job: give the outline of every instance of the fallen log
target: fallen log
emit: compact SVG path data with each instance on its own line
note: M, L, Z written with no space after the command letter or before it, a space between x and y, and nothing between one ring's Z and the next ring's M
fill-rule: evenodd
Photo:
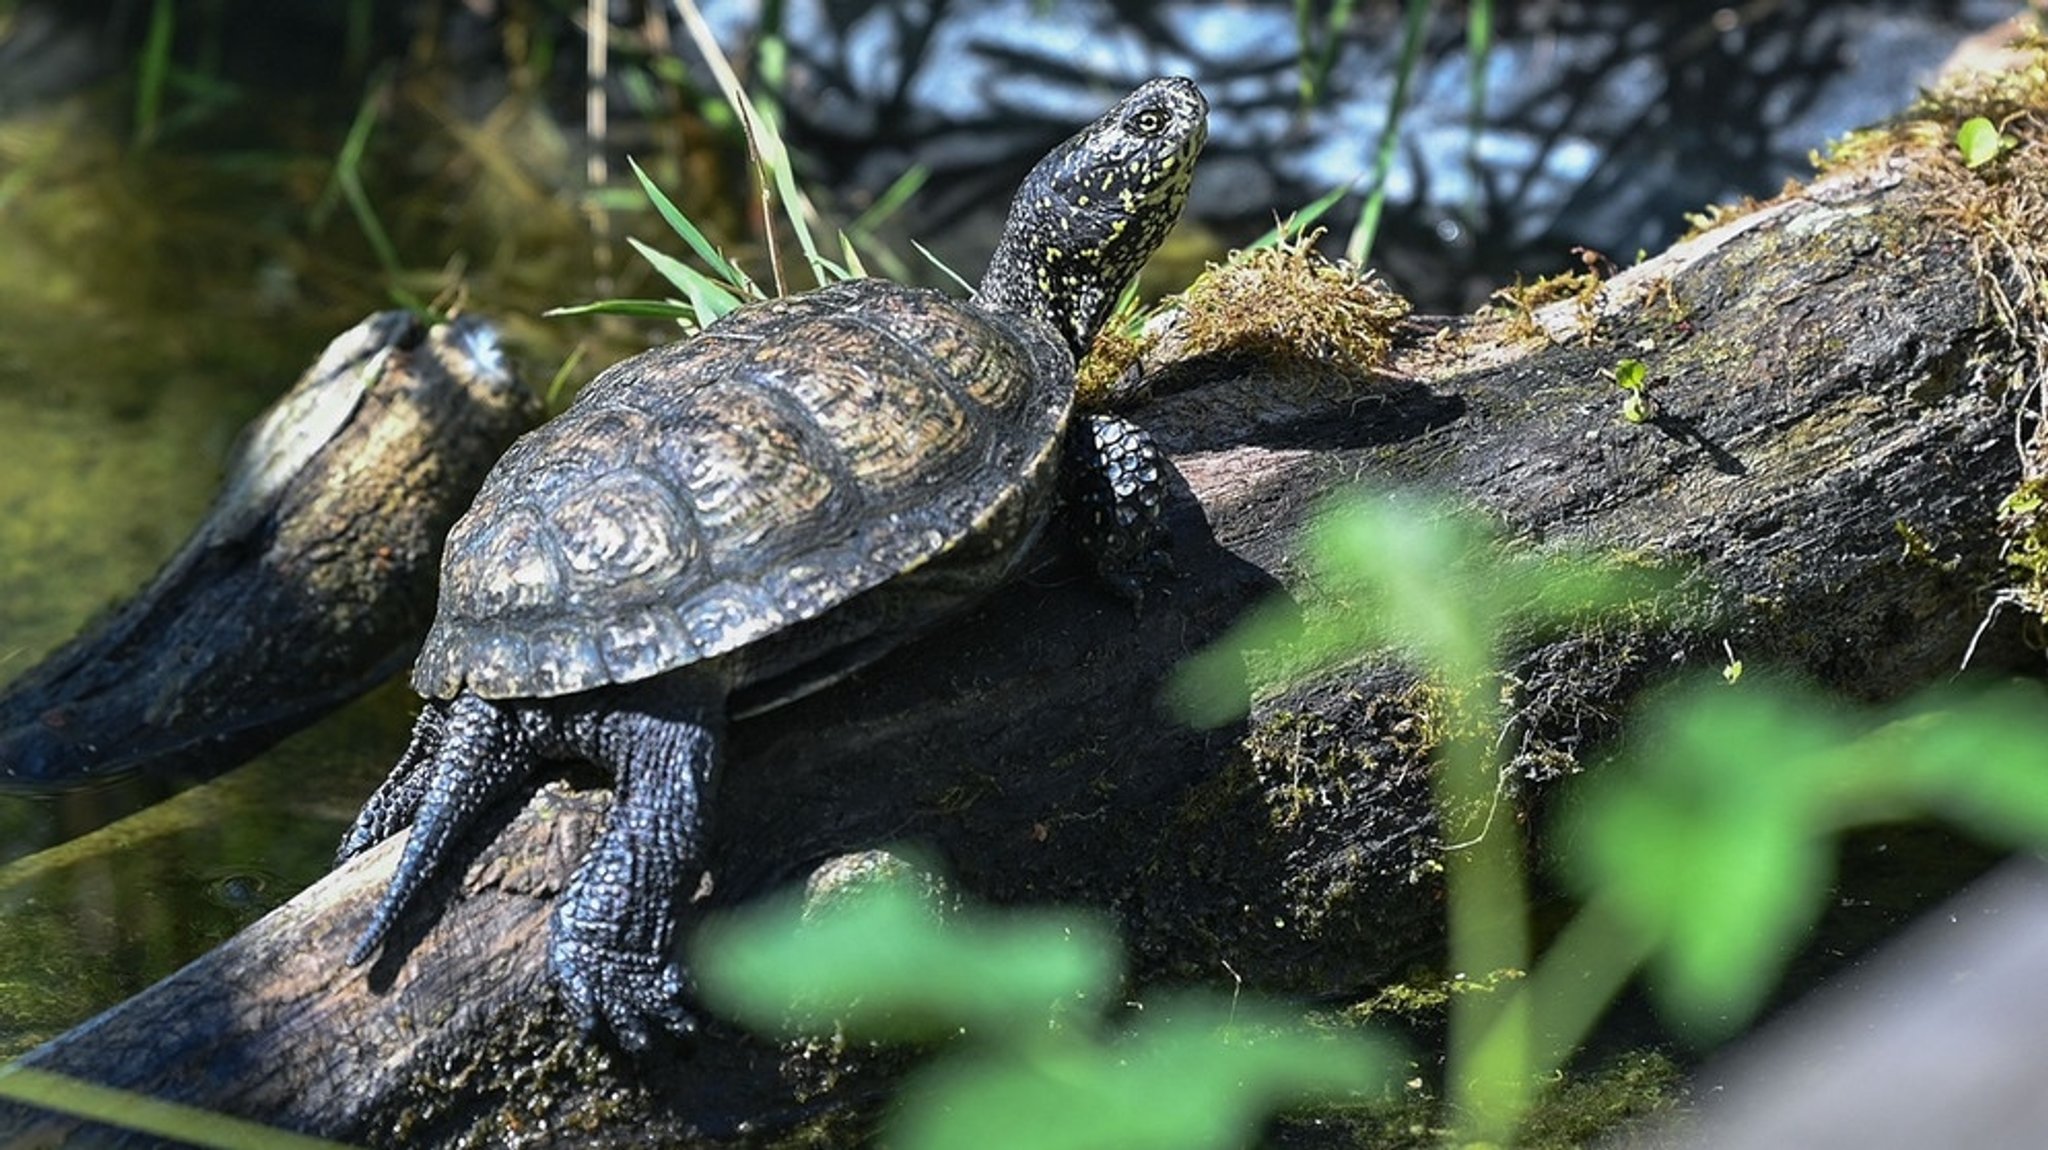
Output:
M134 773L203 777L229 769L389 678L413 657L432 614L441 542L497 457L541 416L541 402L510 372L493 328L472 316L430 326L405 312L375 313L336 338L299 381L242 431L213 504L185 542L143 589L0 690L0 791L56 791Z
M2048 215L2023 211L2043 177L2032 137L1987 170L1967 169L1947 142L1964 113L2030 130L1994 87L1973 106L1932 104L1801 189L1741 212L1610 280L1576 279L1562 299L1407 325L1382 376L1360 391L1250 367L1189 364L1138 413L1174 460L1178 580L1137 618L1055 553L971 617L794 706L735 727L716 825L710 908L745 900L841 850L912 840L947 862L966 891L999 902L1073 901L1115 909L1134 953L1135 982L1191 977L1310 995L1352 994L1437 937L1437 843L1427 790L1427 703L1412 670L1381 657L1261 698L1245 725L1193 731L1159 705L1163 678L1274 589L1315 602L1293 559L1302 526L1322 500L1360 480L1425 487L1486 511L1529 546L1571 544L1628 552L1683 573L1672 616L1525 643L1504 680L1514 719L1504 738L1518 801L1535 803L1612 733L1635 694L1677 671L1726 659L1788 666L1852 697L1887 698L1951 674L1973 647L1979 666L2039 668L2011 614L1979 629L2004 587L2027 596L2006 549L2027 556L2032 525L2007 498L2037 479L2029 425L2040 366L2039 279ZM370 1142L725 1141L859 1113L888 1064L867 1052L775 1047L712 1022L692 1045L629 1062L578 1042L539 979L541 916L603 808L602 792L554 782L454 876L464 892L433 920L412 921L367 976L339 960L395 856L387 843L162 985L24 1057L25 1062L312 1132ZM1623 358L1646 363L1653 416L1626 422L1612 372ZM59 1119L0 1111L0 1136L51 1135Z

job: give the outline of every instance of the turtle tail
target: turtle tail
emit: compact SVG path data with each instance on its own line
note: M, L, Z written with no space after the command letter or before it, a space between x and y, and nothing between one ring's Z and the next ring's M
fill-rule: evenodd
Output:
M341 865L414 821L431 776L428 770L442 742L449 704L443 701L429 699L416 721L409 744L399 761L364 806L337 850L335 866Z
M358 966L378 948L417 894L448 859L458 841L482 811L520 788L537 760L523 737L516 714L465 690L444 706L428 732L429 720L424 713L413 745L378 796L391 789L396 806L412 805L412 830L395 873L364 932L346 961ZM355 841L354 831L343 850Z

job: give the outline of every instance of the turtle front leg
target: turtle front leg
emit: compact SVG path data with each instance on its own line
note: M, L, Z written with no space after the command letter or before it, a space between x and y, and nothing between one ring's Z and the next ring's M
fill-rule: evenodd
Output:
M592 719L596 743L583 753L615 773L617 798L603 833L582 861L554 910L548 956L559 990L586 1033L602 1022L627 1051L646 1047L652 1023L678 1035L691 1033L695 1025L682 1003L686 979L674 956L682 901L702 873L703 806L716 761L720 708L716 706L626 707Z
M1069 529L1102 578L1119 594L1139 605L1147 589L1171 574L1170 537L1162 521L1165 498L1165 461L1151 437L1141 428L1117 415L1078 415L1065 440L1062 483Z

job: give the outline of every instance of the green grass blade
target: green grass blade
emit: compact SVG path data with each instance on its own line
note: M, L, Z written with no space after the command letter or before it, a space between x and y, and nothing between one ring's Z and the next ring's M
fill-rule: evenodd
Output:
M906 170L865 210L854 219L847 229L851 234L864 236L872 233L901 210L922 188L931 174L928 166L920 164Z
M764 116L755 105L717 43L694 0L677 0L676 6L691 39L705 59L722 94L738 114L756 170L765 218L774 218L774 200L780 198L784 213L819 284L829 283L831 263L823 258L809 227L809 202L796 186L790 170L789 153L772 118ZM777 295L788 293L783 281L772 226L765 228ZM781 41L771 38L763 43L764 70L780 66L774 54Z
M1408 102L1409 91L1418 68L1430 6L1429 0L1407 0L1404 21L1404 35L1393 95L1389 103L1388 117L1378 140L1372 179L1374 186L1346 245L1345 256L1354 266L1365 266L1373 246L1383 209L1387 182L1397 151L1400 127Z
M912 239L911 246L932 265L964 290L970 294L974 293L975 287L967 281L918 241Z
M134 117L134 143L147 146L157 135L169 73L175 26L175 9L171 0L154 0L149 27L138 65Z
M628 156L628 163L647 197L663 220L718 277L742 292L758 295L745 273L725 258L679 207L674 204L634 159Z
M1343 30L1354 10L1356 0L1335 0L1323 22L1318 39L1313 4L1306 0L1296 0L1295 7L1297 31L1300 53L1297 65L1300 72L1299 92L1302 108L1313 107L1327 95L1327 84L1333 69Z
M389 69L384 69L368 83L362 101L337 154L333 173L310 213L311 222L316 229L323 226L327 218L346 195L345 182L351 179L359 180L359 175L375 124L380 95L389 77Z
M690 38L704 59L728 104L738 116L755 171L764 222L774 219L773 181L768 169L769 160L761 136L765 135L749 98L693 0L677 0L675 7ZM777 296L787 294L773 224L769 223L763 230L768 251L771 277Z
M744 301L725 286L677 259L630 237L627 241L665 278L685 294L695 314L697 326L702 327L742 305Z
M542 315L548 318L557 318L590 315L618 315L647 318L681 319L694 322L694 313L687 304L672 300L622 299L606 299L579 304L559 306L545 310Z
M1468 89L1468 124L1465 154L1465 164L1472 190L1471 210L1475 216L1480 206L1480 190L1486 183L1480 176L1479 145L1485 124L1486 100L1488 80L1487 69L1493 42L1493 5L1491 0L1475 0L1468 13L1467 27Z
M11 1065L0 1068L0 1098L153 1136L217 1150L339 1150L341 1144L48 1071Z
M847 274L844 278L866 278L869 274L862 262L859 253L845 231L840 231L838 237Z
M814 235L813 226L821 217L809 197L795 181L792 158L782 138L780 110L771 104L757 110L762 134L770 146L769 169L784 211L818 286L847 278L845 271L824 257ZM761 75L771 91L780 87L785 70L786 42L779 34L762 37L758 50L758 61Z
M1353 190L1359 181L1353 180L1339 185L1289 216L1249 245L1247 251L1271 247L1284 238L1290 239L1303 233Z
M554 373L543 393L544 407L549 412L558 412L562 410L561 396L575 370L585 356L587 349L584 344L578 343Z

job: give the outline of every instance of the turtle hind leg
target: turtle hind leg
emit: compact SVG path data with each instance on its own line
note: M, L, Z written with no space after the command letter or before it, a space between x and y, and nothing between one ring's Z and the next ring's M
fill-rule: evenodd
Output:
M678 1036L692 1033L695 1025L682 1003L686 980L674 957L681 906L703 872L703 806L716 761L722 703L681 703L673 705L627 706L590 718L591 744L579 749L615 774L617 799L602 834L582 861L554 911L549 940L550 966L566 1003L586 1033L603 1023L625 1050L641 1050L649 1043L651 1024Z
M398 813L408 805L412 830L396 871L361 938L346 961L358 966L376 950L425 884L438 871L480 813L521 786L536 763L515 713L466 691L448 703L425 735L417 729L414 743L378 795L388 801L374 817L368 809L358 821L358 829L384 822L399 824ZM423 714L420 727L429 728L430 720ZM353 831L344 848L356 838Z
M1151 437L1138 426L1114 414L1078 415L1065 440L1062 473L1063 496L1070 533L1110 587L1135 604L1140 604L1147 589L1171 574L1170 537L1162 521L1165 498L1165 461Z

